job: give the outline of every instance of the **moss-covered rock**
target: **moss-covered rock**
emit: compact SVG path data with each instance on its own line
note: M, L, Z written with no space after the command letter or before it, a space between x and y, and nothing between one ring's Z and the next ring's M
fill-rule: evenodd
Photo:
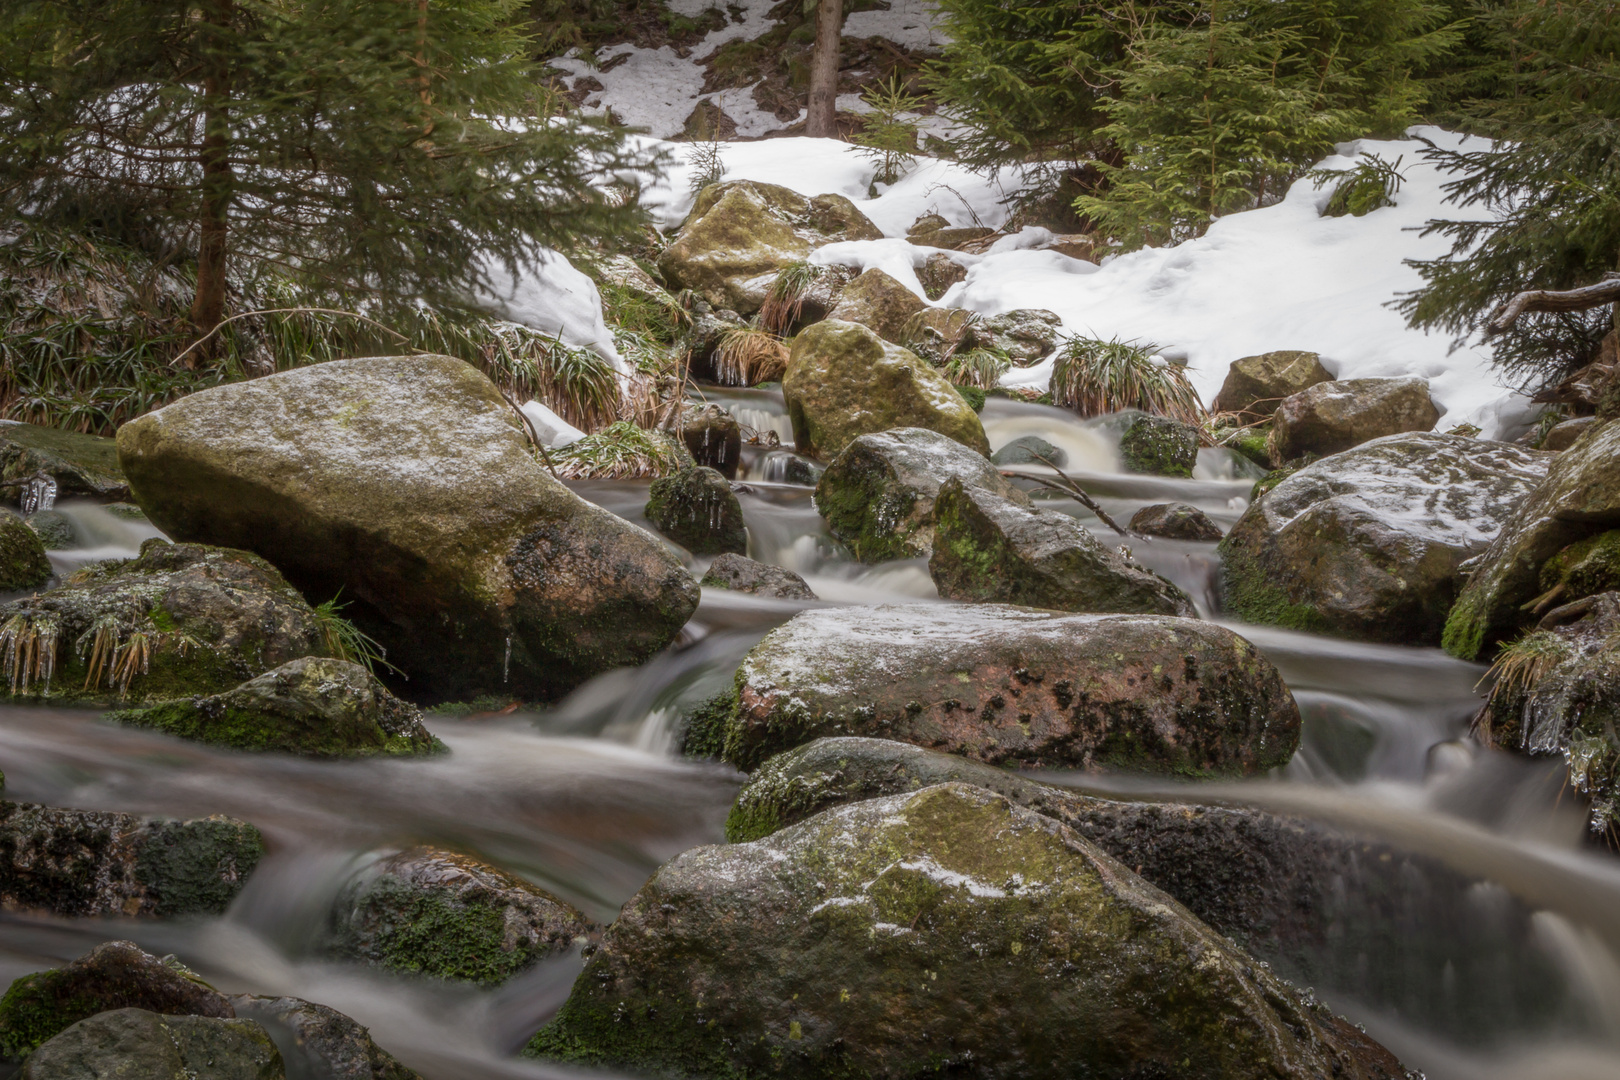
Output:
M1219 439L1220 445L1230 449L1261 468L1270 471L1274 466L1269 446L1270 424L1254 427L1246 427L1233 431Z
M913 315L927 307L926 303L902 283L875 266L863 272L844 288L836 304L828 314L827 318L861 324L872 330L885 340L898 345L905 344L907 325Z
M58 497L85 495L108 500L125 500L131 495L118 461L114 439L11 421L0 421L0 482L25 479L43 471L57 482Z
M1287 763L1298 743L1298 707L1276 671L1249 643L1224 628L1193 620L1148 616L1067 615L1002 605L959 607L921 604L804 611L767 636L746 657L735 676L737 703L726 730L724 757L743 771L751 770L776 753L827 735L879 735L996 764L1060 768L1118 768L1196 775L1247 775Z
M1130 472L1177 477L1191 477L1193 468L1196 464L1199 441L1198 428L1167 417L1142 414L1132 419L1121 438L1120 448L1124 466Z
M332 909L324 948L329 954L400 972L491 985L498 983L548 957L583 944L600 929L571 907L542 890L489 865L451 851L421 846L385 857L360 872L343 888Z
M1065 611L1098 612L1130 612L1190 616L1195 612L1191 601L1180 588L1120 552L1107 547L1075 518L1056 510L1031 508L950 478L941 486L934 504L934 541L928 569L942 598L984 602L1005 602Z
M143 703L219 693L292 659L329 652L317 614L273 566L248 551L148 540L135 560L92 564L76 572L54 589L0 606L0 648L14 648L28 660L7 671L11 695L54 702Z
M78 542L77 531L71 518L58 510L41 510L27 516L25 520L28 525L40 538L42 544L48 550L63 550L77 546Z
M367 669L352 661L309 657L288 662L223 694L166 701L146 708L112 712L106 718L117 723L157 730L183 738L242 750L283 752L312 757L441 754L446 748L424 727L418 707L394 697Z
M721 588L780 599L801 600L816 600L816 596L801 576L785 568L759 562L738 554L727 553L719 556L711 563L700 583L705 587Z
M1462 563L1485 547L1546 472L1552 456L1510 445L1428 432L1386 437L1323 459L1291 474L1250 506L1222 543L1224 607L1245 620L1365 640L1407 644L1437 644L1449 610L1464 584Z
M0 1001L0 1057L14 1060L28 1054L78 1022L107 1011L130 1008L166 1015L228 1018L236 1015L229 1000L178 962L160 960L128 941L109 941L64 967L24 976L14 981Z
M698 585L664 543L570 492L535 459L520 421L493 383L471 366L451 357L422 355L334 361L202 391L124 425L119 434L120 459L139 500L155 524L172 537L248 547L267 557L311 597L344 596L345 614L387 649L389 660L408 674L414 694L466 699L496 688L527 698L556 697L598 671L641 661L668 643L696 608Z
M712 468L694 467L652 482L644 514L659 531L695 554L706 555L728 552L743 554L747 551L748 537L740 503L724 476Z
M242 887L264 853L263 839L253 825L222 816L180 821L104 811L82 810L0 801L0 905L13 910L44 911L71 917L106 915L159 917L221 913Z
M102 1013L78 1022L33 1052L21 1071L22 1080L62 1080L103 1077L134 1080L285 1080L287 1073L278 1049L265 1028L252 1020L190 1016L167 1016L139 1009L127 1008Z
M1563 549L1612 528L1620 516L1620 423L1606 420L1552 460L1544 479L1516 506L1487 548L1471 562L1468 580L1446 620L1443 643L1448 652L1467 660L1480 658L1494 645L1541 617L1531 609L1541 592L1542 567Z
M1129 527L1132 532L1171 539L1209 542L1222 540L1224 533L1201 509L1186 503L1166 503L1145 506L1136 512L1130 520Z
M719 405L711 404L685 411L681 418L681 436L696 465L713 468L728 480L735 479L740 461L741 443L741 426L736 417Z
M979 787L944 784L831 810L755 843L694 849L667 863L627 905L587 965L562 1011L529 1045L530 1054L664 1075L747 1078L957 1075L971 1077L1174 1076L1335 1076L1358 1080L1401 1076L1388 1053L1357 1052L1330 1022L1224 938L1211 932L1174 901L1066 827Z
M53 572L42 539L21 517L9 510L0 508L0 592L9 592L36 587L48 580Z
M830 460L860 435L910 427L926 428L945 435L988 457L989 448L980 419L962 397L934 368L907 350L889 343L860 324L829 320L810 326L795 338L782 388L799 453Z
M816 506L835 537L845 543L860 562L873 563L899 558L926 557L932 552L934 503L942 483L952 478L969 487L985 490L1025 506L1029 499L981 455L953 439L928 429L912 427L862 435L849 442L823 473L816 488Z
M717 308L729 309L746 316L758 311L777 272L789 264L804 259L814 248L833 241L879 239L883 234L846 198L831 193L808 198L782 186L743 180L710 185L699 193L692 210L673 241L659 257L658 268L671 287L691 289Z
M1377 438L1403 433L1431 431L1441 415L1430 397L1427 379L1416 377L1355 379L1320 383L1285 399L1274 411L1269 447L1273 461L1286 462L1307 454L1332 455Z
M1333 377L1322 365L1318 354L1305 351L1281 350L1241 358L1231 363L1225 380L1212 405L1212 411L1247 414L1246 419L1270 416L1284 399L1322 383L1333 381Z
M404 1066L374 1042L368 1030L353 1019L330 1008L297 998L236 995L230 999L238 1017L259 1022L277 1038L292 1077L331 1078L335 1080L421 1080L418 1074Z

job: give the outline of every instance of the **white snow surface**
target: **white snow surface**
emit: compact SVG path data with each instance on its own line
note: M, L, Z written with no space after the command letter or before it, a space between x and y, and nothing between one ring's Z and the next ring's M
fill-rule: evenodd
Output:
M872 10L852 13L845 18L842 35L851 38L881 37L909 49L940 50L948 41L943 33L935 28L938 13L936 5L928 0L891 0L887 10Z
M594 282L558 252L541 248L515 278L503 264L492 262L487 268L493 286L484 299L505 318L558 338L566 344L589 349L608 360L621 375L629 377L631 368L618 351L605 322L600 294Z
M530 400L519 407L544 446L551 448L564 447L586 436L584 432L570 424L544 404L536 400Z

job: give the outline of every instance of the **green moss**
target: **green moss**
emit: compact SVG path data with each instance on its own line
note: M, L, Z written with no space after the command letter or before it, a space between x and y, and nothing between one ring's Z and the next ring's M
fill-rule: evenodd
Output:
M1190 478L1197 458L1198 442L1197 428L1163 417L1143 415L1135 418L1122 437L1120 447L1125 468L1132 472L1173 477Z
M19 517L9 511L0 509L0 592L31 588L44 583L51 575L52 571L43 543L38 534Z
M1257 501L1265 494L1299 470L1297 465L1287 465L1273 469L1254 483L1251 489L1249 498L1251 503Z
M1286 591L1275 584L1262 563L1244 548L1232 543L1236 529L1217 548L1222 560L1222 596L1224 609L1251 623L1277 626L1311 633L1328 633L1332 628L1313 605L1294 602Z
M155 823L136 857L135 878L158 899L154 915L166 917L194 914L222 914L266 852L261 834L252 825L223 818L211 818L185 822L171 821Z
M521 702L515 702L510 695L483 694L468 701L455 701L439 703L425 709L428 713L463 719L480 714L500 713Z
M977 387L957 385L955 388L976 414L983 411L986 400L986 391Z
M78 1021L102 1011L103 1003L94 996L82 993L63 995L59 986L65 980L59 971L52 970L24 976L15 980L0 1001L0 1056L14 1060L22 1057Z
M1562 589L1558 599L1565 602L1620 588L1620 530L1610 530L1564 548L1542 565L1539 586L1544 590Z
M1488 606L1485 595L1479 590L1465 588L1449 612L1442 634L1442 648L1448 653L1463 660L1474 661L1480 658L1486 643L1485 639L1489 627Z
M505 918L501 904L459 904L400 881L384 878L374 883L368 891L365 903L388 911L386 929L376 935L373 951L377 962L392 970L450 980L465 981L487 986L498 984L530 965L536 957L531 949L519 948L503 949Z
M682 754L688 758L717 760L722 758L728 728L737 709L737 691L734 685L722 693L698 705L689 719L682 745Z
M1223 440L1222 444L1263 468L1270 470L1272 465L1268 442L1269 436L1269 426L1246 428Z

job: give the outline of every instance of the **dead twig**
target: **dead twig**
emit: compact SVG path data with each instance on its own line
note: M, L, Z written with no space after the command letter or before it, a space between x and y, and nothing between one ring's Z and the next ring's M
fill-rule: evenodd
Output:
M1081 488L1048 458L1039 454L1031 454L1033 458L1053 469L1062 480L1062 484L1039 477L1008 471L1001 471L1002 476L1027 479L1070 496L1087 508L1107 526L1120 535L1144 540L1149 539L1122 528Z
M1499 309L1486 326L1485 335L1486 339L1509 330L1522 315L1531 312L1567 312L1583 310L1611 302L1620 303L1620 273L1610 271L1596 284L1568 291L1534 290L1520 292Z

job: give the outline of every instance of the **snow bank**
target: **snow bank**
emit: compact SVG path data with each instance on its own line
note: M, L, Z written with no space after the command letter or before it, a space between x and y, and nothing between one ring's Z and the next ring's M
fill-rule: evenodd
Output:
M616 349L612 335L605 323L600 295L595 283L558 252L543 248L514 277L504 265L492 262L487 268L492 287L483 299L503 317L560 339L566 344L591 350L609 361L622 375L628 376L632 369Z

